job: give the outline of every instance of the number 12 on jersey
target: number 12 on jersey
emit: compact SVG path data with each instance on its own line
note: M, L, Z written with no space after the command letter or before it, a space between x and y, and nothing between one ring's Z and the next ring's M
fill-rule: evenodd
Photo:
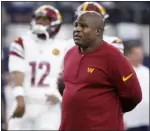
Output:
M29 64L31 67L31 87L49 87L49 84L44 83L45 78L49 75L50 71L50 64L47 62L42 62L38 63L34 61L35 62L30 62ZM35 80L38 78L36 78L38 69L39 70L43 70L41 69L45 69L45 71L40 77L39 81Z

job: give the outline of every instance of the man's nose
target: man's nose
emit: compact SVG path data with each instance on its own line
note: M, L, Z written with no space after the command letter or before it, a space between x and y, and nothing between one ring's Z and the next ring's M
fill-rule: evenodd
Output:
M79 26L74 27L74 31L80 32L82 30L81 26L77 25Z

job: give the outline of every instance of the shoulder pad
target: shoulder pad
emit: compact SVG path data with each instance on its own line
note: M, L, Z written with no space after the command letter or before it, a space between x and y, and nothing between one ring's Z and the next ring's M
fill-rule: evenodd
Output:
M112 44L123 44L123 42L120 38L113 36L104 36L104 40L109 43Z
M14 43L19 44L24 50L23 39L21 37L17 37L14 42Z
M9 55L18 56L16 57L24 58L24 48L23 41L22 37L17 37L11 45L10 48Z

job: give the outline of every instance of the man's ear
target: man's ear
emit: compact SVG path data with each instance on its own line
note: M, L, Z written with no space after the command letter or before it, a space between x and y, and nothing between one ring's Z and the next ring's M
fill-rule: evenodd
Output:
M97 34L97 36L101 35L102 31L100 28L96 30Z

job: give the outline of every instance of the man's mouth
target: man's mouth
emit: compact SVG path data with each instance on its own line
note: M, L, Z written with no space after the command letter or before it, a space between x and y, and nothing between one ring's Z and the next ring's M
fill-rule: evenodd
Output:
M82 37L81 36L76 34L75 36L74 34L74 40L81 40Z

